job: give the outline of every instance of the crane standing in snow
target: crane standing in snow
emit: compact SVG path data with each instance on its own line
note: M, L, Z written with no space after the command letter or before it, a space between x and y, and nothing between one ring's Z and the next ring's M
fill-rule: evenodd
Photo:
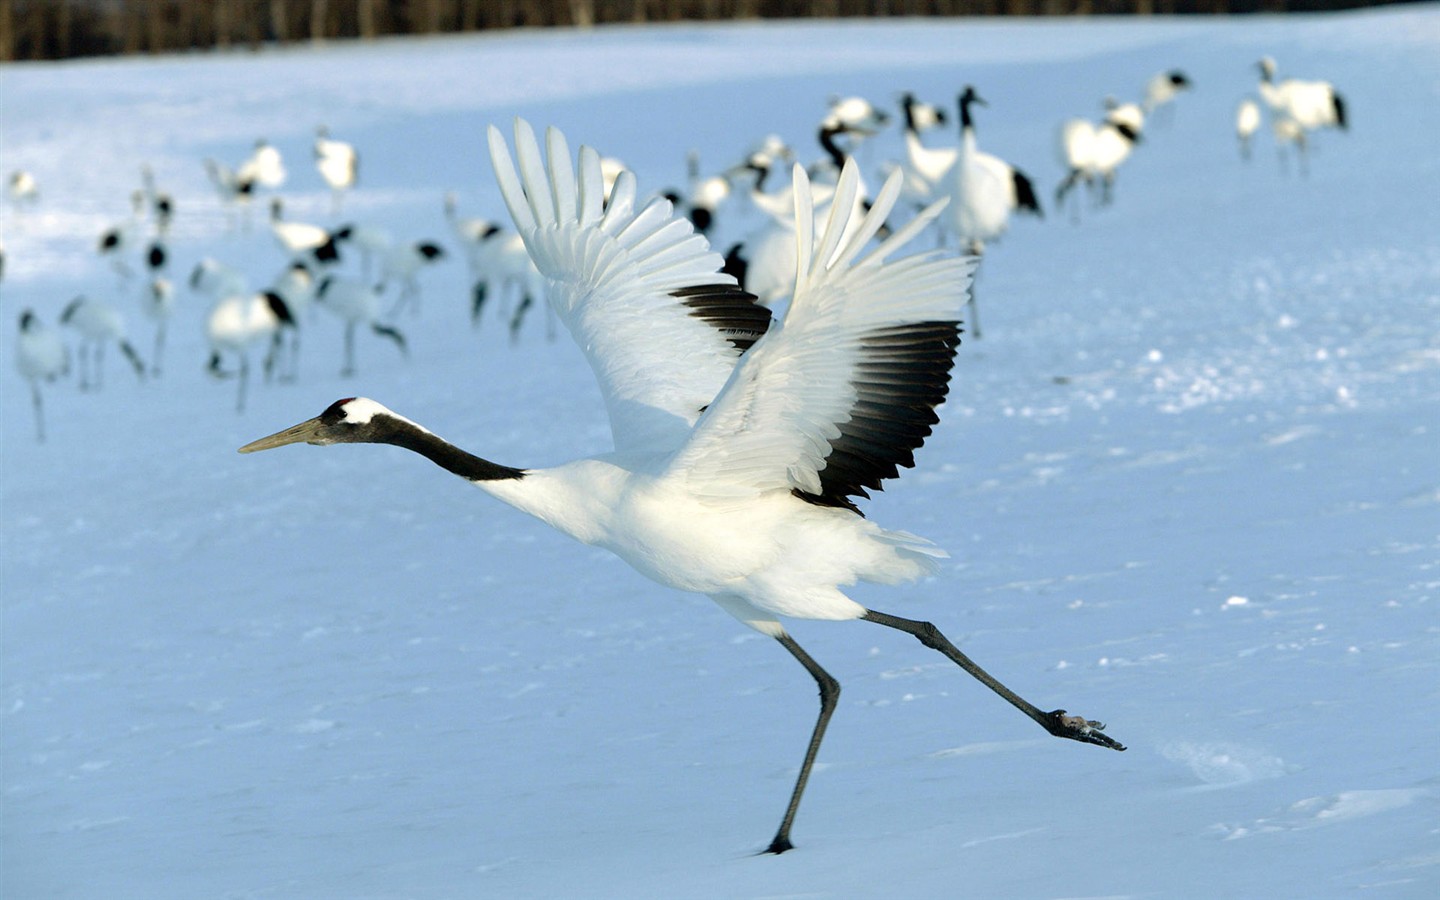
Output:
M961 127L961 142L955 162L938 186L951 201L942 218L943 230L957 238L964 249L978 257L983 254L987 243L997 240L1007 231L1012 211L1029 212L1039 217L1043 216L1032 182L1024 173L995 156L978 149L971 106L986 105L970 85L966 87L958 99ZM969 293L970 324L972 333L977 339L980 335L975 287L972 282Z
M44 421L43 403L40 382L49 382L68 374L70 362L69 351L59 333L43 324L32 310L25 309L20 316L16 352L16 364L20 373L30 384L37 431L37 441L44 443L46 435Z
M547 132L548 167L528 123L515 126L516 163L496 128L489 131L490 152L507 206L551 291L549 299L592 363L609 413L616 448L612 452L547 469L512 468L472 455L368 398L340 399L317 417L239 448L246 453L296 443L384 443L405 447L582 542L607 548L662 585L708 595L737 619L782 644L819 685L821 707L781 824L766 851L778 854L791 849L790 829L841 687L787 632L779 617L868 621L905 631L959 665L1054 735L1123 750L1096 722L1058 710L1046 713L1010 691L965 656L933 625L867 609L840 590L858 580L895 584L933 572L943 552L917 535L883 529L861 515L854 501L908 465L937 420L934 409L946 396L973 260L933 253L886 261L936 214L934 207L866 253L899 194L901 175L893 174L857 228L849 228L859 176L853 160L843 166L828 221L815 222L808 178L797 165L794 176L798 244L797 287L782 323L719 272L721 259L663 199L635 209L635 178L623 172L606 202L598 153L581 148L578 179L563 135Z
M331 138L327 126L318 126L313 147L316 166L322 178L332 191L332 213L339 214L344 194L354 187L358 177L358 155L352 144Z

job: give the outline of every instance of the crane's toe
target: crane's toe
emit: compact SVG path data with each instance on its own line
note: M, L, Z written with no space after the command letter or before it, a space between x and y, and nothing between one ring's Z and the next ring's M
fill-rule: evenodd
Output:
M1052 735L1122 751L1126 749L1124 745L1103 733L1105 723L1086 719L1081 716L1066 715L1066 710L1060 709L1045 714L1049 723L1047 727Z
M760 855L779 855L795 848L787 836L777 835L771 843Z

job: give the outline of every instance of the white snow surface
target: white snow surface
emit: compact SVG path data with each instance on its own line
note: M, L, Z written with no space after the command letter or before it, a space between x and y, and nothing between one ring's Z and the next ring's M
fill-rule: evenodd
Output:
M0 894L7 898L1437 897L1440 884L1440 6L1424 5L1312 17L785 23L551 31L0 67L0 168L35 173L40 204L3 213L3 629L0 633ZM397 237L449 240L441 197L457 190L462 214L504 217L484 148L484 126L520 115L631 164L644 191L682 185L687 149L713 172L773 131L815 159L814 129L832 93L889 104L905 89L949 109L966 82L990 101L977 115L980 145L1030 173L1048 210L989 249L978 278L985 337L961 345L950 397L916 467L863 507L878 523L926 535L953 554L933 580L854 592L869 607L934 622L978 662L1036 704L1104 720L1125 754L1051 738L941 657L903 634L868 623L790 622L793 634L845 687L786 855L759 855L779 821L816 709L814 683L782 649L700 598L662 590L604 553L575 545L398 448L295 447L241 457L240 444L317 414L336 398L369 395L465 447L509 465L542 466L607 449L606 419L581 354L534 319L513 348L497 318L471 330L462 257L421 273L423 311L399 316L411 355L362 332L356 378L341 379L339 324L322 310L307 312L299 381L253 385L247 412L204 373L203 299L181 287L163 377L140 384L112 348L103 392L80 393L72 378L46 390L49 442L39 445L13 351L20 310L30 306L48 323L81 291L121 305L141 354L150 350L138 283L124 287L92 247L101 228L124 217L144 163L176 198L173 275L211 254L265 284L283 265L257 202L251 231L231 231L200 166L207 155L235 164L264 136L286 155L286 211L297 220L380 224ZM1052 208L1055 128L1175 66L1194 81L1120 172L1113 206L1070 219ZM1308 178L1279 165L1267 132L1243 164L1230 125L1265 53L1289 76L1333 80L1349 102L1352 130L1316 135ZM362 178L338 217L308 154L317 124L360 149ZM859 152L871 173L901 145L892 131Z

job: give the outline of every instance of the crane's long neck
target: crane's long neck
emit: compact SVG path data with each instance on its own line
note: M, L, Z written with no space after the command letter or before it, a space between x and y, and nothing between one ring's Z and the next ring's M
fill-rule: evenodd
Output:
M835 136L839 133L838 129L823 126L819 133L819 142L832 160L837 168L843 168L846 157L844 150L835 142Z
M961 97L959 103L959 109L961 124L961 138L962 152L972 156L975 151L977 143L975 127L971 111L972 98L967 94Z
M407 421L397 421L395 427L378 436L375 442L392 444L418 453L437 465L454 474L473 482L485 482L518 479L525 477L525 471L495 463L477 456L461 449L426 430Z
M919 130L915 122L914 111L915 98L911 94L906 94L903 99L902 106L905 121L904 130L907 136L912 133L918 134Z
M466 452L408 420L396 416L384 423L376 422L377 426L367 441L392 444L418 453L448 471L463 478L505 503L584 543L592 544L603 539L617 497L615 487L620 469L592 460L580 461L556 468L524 470L501 465Z

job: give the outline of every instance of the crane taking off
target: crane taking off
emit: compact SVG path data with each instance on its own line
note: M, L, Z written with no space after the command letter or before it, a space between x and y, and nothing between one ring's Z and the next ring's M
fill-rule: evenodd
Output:
M855 501L908 465L938 419L934 410L946 396L974 259L932 252L886 261L940 211L936 205L871 249L870 245L900 194L901 175L891 176L867 214L856 212L857 168L846 162L826 222L816 223L809 181L798 165L794 173L798 260L794 298L780 323L721 272L722 259L662 197L637 210L635 176L624 171L606 200L599 153L581 147L577 174L565 137L552 128L545 134L548 164L528 123L516 121L514 158L497 129L489 129L490 152L505 202L549 288L549 301L586 354L597 376L610 420L615 450L551 468L513 468L470 454L371 399L336 401L319 416L239 448L246 453L297 443L387 443L411 450L584 543L608 549L662 585L708 595L742 622L779 642L818 682L821 706L789 803L767 853L789 851L791 826L841 688L786 632L780 617L869 621L907 632L952 660L1054 735L1122 750L1097 721L1034 707L982 670L931 624L867 609L840 590L858 580L894 584L933 573L944 552L917 535L884 529L861 515Z

